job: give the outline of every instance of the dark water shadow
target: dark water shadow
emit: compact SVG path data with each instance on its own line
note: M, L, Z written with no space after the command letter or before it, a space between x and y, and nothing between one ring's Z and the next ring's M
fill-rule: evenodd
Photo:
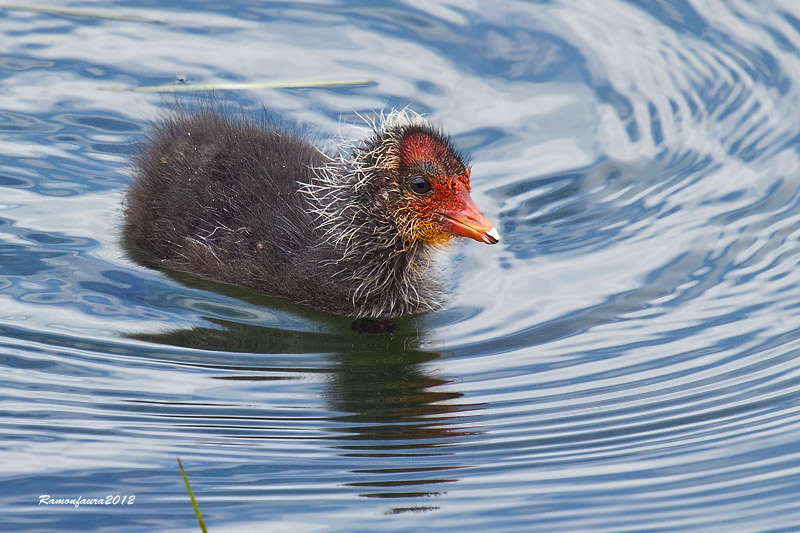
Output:
M416 317L394 320L390 330L370 334L353 330L352 319L323 313L243 288L206 280L187 273L168 271L167 275L191 287L209 290L274 310L281 317L277 324L257 325L219 318L206 318L210 325L161 332L129 335L136 340L191 349L195 352L182 354L180 364L227 371L214 379L245 381L262 381L297 378L287 375L287 371L325 374L327 415L320 423L322 430L335 435L330 447L343 457L358 458L355 462L364 467L351 471L365 480L342 485L360 488L362 498L414 498L440 495L430 487L459 480L452 474L464 465L442 463L441 458L448 455L447 447L459 439L479 432L473 427L465 428L463 411L474 410L477 406L460 403L461 393L453 391L450 380L434 375L425 365L439 358L442 354L421 348L425 336ZM427 505L391 508L387 513L422 512L436 508ZM393 458L399 458L396 467L386 468ZM259 364L256 354L264 354L264 365ZM276 360L282 364L276 373Z

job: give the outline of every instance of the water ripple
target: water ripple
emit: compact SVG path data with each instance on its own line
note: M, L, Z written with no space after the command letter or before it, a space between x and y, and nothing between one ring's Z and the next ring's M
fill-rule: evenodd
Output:
M381 7L346 1L315 5L196 2L161 12L168 24L147 25L3 9L5 53L0 57L0 190L0 366L3 483L0 504L10 528L48 530L197 530L173 457L182 457L210 529L359 531L485 529L495 531L794 530L799 523L800 415L800 268L800 123L791 119L800 109L800 12L794 7L742 1L610 2L601 8L585 0L486 5L398 1ZM499 246L459 245L442 265L452 295L444 311L397 321L392 334L355 333L349 320L183 274L145 269L128 260L119 235L130 154L164 101L98 87L168 83L179 74L193 81L375 77L378 85L363 89L283 91L225 95L246 107L266 106L320 130L320 137L351 134L355 112L410 105L453 131L456 143L473 153L475 198L502 230ZM89 507L30 512L42 493L61 497L136 494L137 505L100 511ZM124 3L107 9L142 11Z

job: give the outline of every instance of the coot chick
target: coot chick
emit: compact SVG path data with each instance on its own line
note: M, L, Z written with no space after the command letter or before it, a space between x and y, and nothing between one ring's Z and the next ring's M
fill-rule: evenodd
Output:
M432 269L429 253L459 235L493 245L500 239L497 231L470 199L470 168L445 134L411 111L401 111L379 116L366 140L343 147L337 155L327 155L298 133L270 119L250 120L203 104L196 109L175 111L154 127L135 161L135 179L127 195L126 234L138 248L157 259L160 265L251 288L329 312L358 318L383 319L429 311L440 306L441 290Z

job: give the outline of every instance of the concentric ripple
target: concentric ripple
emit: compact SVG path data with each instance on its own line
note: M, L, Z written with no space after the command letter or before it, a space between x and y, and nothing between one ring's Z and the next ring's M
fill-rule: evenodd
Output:
M15 531L197 531L197 524L174 459L182 457L210 531L792 531L800 529L800 183L800 8L789 2L683 2L558 0L493 4L434 2L296 4L193 2L147 13L134 3L96 4L98 10L166 19L162 25L3 8L0 63L0 246L0 505L5 525ZM349 320L190 276L146 270L129 260L119 235L129 158L148 123L170 99L108 89L140 85L323 78L376 79L374 87L225 94L244 108L264 106L319 130L320 139L359 134L357 114L410 105L453 132L455 144L473 154L473 196L502 232L499 245L459 244L442 264L452 297L444 311L397 321L393 333L357 333ZM134 495L133 505L38 506L40 495L64 498Z

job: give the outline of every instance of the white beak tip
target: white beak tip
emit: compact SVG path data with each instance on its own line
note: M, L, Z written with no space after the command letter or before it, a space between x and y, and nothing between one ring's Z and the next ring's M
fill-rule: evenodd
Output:
M486 234L489 238L492 241L488 243L490 244L494 244L498 242L499 242L500 238L499 232L497 231L495 227L492 227Z

